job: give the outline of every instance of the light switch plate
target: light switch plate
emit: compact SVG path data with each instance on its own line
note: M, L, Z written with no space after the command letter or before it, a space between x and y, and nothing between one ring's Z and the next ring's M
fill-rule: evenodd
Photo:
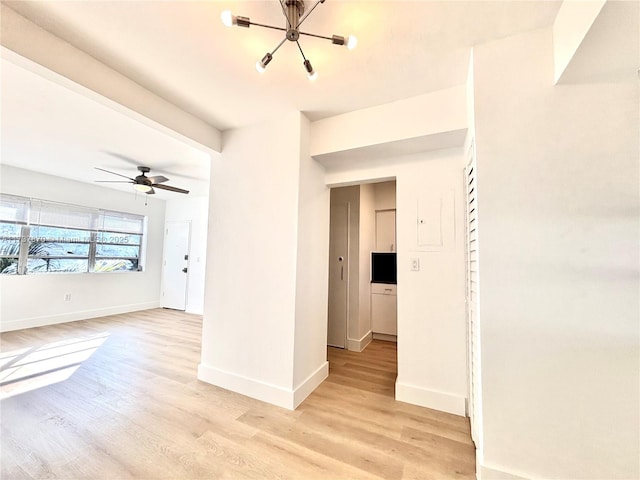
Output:
M419 271L420 269L420 259L418 258L412 258L411 261L411 271Z

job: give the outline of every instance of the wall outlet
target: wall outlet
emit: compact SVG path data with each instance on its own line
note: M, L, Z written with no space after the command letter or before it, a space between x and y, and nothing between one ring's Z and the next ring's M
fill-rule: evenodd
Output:
M71 301L71 294L69 293L65 293L64 296L64 301Z
M420 259L418 258L412 258L411 261L411 271L419 271L420 269Z

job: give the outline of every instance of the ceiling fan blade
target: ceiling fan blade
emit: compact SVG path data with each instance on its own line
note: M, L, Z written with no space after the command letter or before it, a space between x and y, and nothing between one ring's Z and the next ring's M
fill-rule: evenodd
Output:
M124 175L123 175L113 172L97 167L94 167L95 169L108 173L126 178L131 181L133 181L135 180L131 178Z
M160 176L147 177L151 184L158 184L163 183L169 181L169 179L165 177L160 175Z
M178 176L189 180L206 181L209 179L201 177L203 176L198 176L175 172L170 170L172 166L176 167L176 163L166 164L156 165L152 168L157 171L163 171L173 177ZM145 165L144 161L135 159L122 154L105 150L102 150L102 152L113 157L121 160L131 165L136 166ZM162 183L161 181L156 183Z
M136 166L144 164L139 161L127 156L118 153L107 151L102 151L105 153L111 156L119 159L124 161L125 162L130 164Z
M189 192L190 191L186 190L180 188L169 186L170 185L155 184L154 187L157 188L174 192L188 194Z
M176 177L178 177L189 180L204 181L208 181L208 177L204 178L201 176L191 175L180 173L173 171L165 169L161 170L170 175L171 175L171 178Z
M129 181L103 181L97 180L93 182L100 183L133 183L135 182Z

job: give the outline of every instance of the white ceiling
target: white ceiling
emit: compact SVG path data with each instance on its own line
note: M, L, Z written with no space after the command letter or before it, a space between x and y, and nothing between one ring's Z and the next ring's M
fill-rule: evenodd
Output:
M210 156L183 142L133 119L105 105L2 58L1 110L2 114L1 137L1 152L2 163L49 174L92 183L96 180L127 180L95 169L94 167L104 168L131 178L138 174L136 165L147 166L152 169L150 175L164 175L171 180L166 184L190 190L190 196L208 195ZM132 185L108 183L99 185L133 193ZM180 197L182 194L156 190L155 197L165 199Z
M329 36L355 34L360 42L353 52L316 38L302 37L301 45L320 76L314 83L307 80L298 49L290 41L281 47L263 75L257 74L254 63L281 40L281 32L259 28L225 28L220 21L220 12L227 9L261 23L284 25L281 9L275 1L46 1L11 1L2 3L160 96L222 130L268 120L295 110L304 111L312 120L385 103L465 83L471 45L553 24L561 1L349 1L331 0L318 6L301 30ZM130 118L105 104L45 78L8 61L2 59L2 163L88 182L118 179L93 168L99 166L133 178L138 164L152 167L152 174L170 177L169 184L191 190L193 196L208 194L209 156L170 136ZM131 191L128 184L101 184L108 187ZM157 198L176 198L179 194L158 191Z
M263 121L292 110L304 111L312 120L413 96L465 83L470 47L476 44L552 24L561 2L553 1L398 1L349 1L331 0L318 6L301 30L329 36L355 34L360 41L353 52L316 38L303 37L300 44L320 75L314 83L307 80L299 50L289 41L279 50L263 76L255 71L255 61L274 48L282 37L282 32L260 28L225 28L220 21L220 11L227 9L261 23L284 26L284 19L278 1L13 1L4 2L19 13L180 107L222 130ZM307 9L314 3L306 1Z

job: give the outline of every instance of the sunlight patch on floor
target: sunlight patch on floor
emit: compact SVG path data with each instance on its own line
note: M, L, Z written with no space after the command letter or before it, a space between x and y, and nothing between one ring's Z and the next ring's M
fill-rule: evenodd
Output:
M54 342L38 347L25 348L8 352L3 352L0 356L0 399L6 398L67 380L82 364L92 356L108 337L110 333L103 333L92 336Z

